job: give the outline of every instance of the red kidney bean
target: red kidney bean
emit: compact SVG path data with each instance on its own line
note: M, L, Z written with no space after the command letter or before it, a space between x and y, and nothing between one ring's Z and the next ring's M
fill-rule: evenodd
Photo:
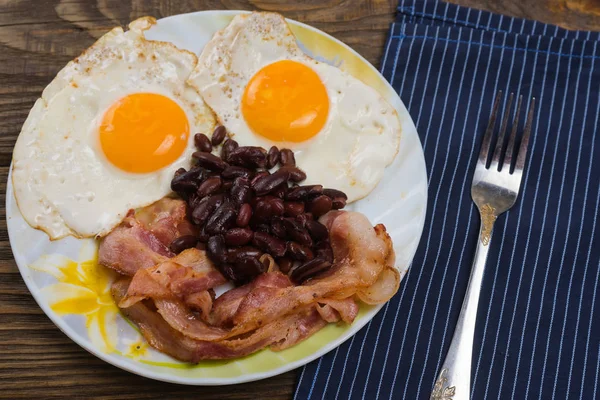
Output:
M186 235L178 237L171 242L169 247L172 252L178 254L184 250L190 248L195 247L198 242L197 237L193 235Z
M253 257L258 259L264 252L252 246L241 246L243 247L231 248L227 250L227 259L233 263L239 259L246 257Z
M303 227L305 226L307 221L312 220L312 214L308 213L304 213L297 215L295 218L301 225Z
M218 264L226 263L227 257L227 250L224 237L221 235L216 235L209 238L207 242L207 255L213 263Z
M255 231L269 234L271 233L269 225L265 223L258 223L254 225L254 227Z
M236 276L236 281L244 282L249 280L262 273L266 271L266 267L257 258L251 257L243 257L238 260L235 264L234 272Z
M303 185L305 186L300 186L290 189L286 195L286 199L292 201L303 201L311 197L316 196L321 194L323 189L322 185Z
M197 161L198 165L212 171L216 171L221 172L229 165L219 157L210 153L201 152L197 151L192 154L192 158L193 156Z
M276 166L279 161L280 156L280 152L277 146L272 146L269 150L267 155L267 159L266 168L269 169L274 168L272 167Z
M271 192L271 196L272 195L279 198L284 199L287 193L288 187L288 185L286 181L285 183L284 183L280 185Z
M294 282L298 283L302 283L310 278L314 277L330 269L332 265L331 263L325 260L318 258L314 258L294 268L290 273L290 277Z
M307 261L313 259L314 255L312 251L309 247L302 245L296 242L291 241L287 243L287 251L290 256L299 261Z
M264 168L266 165L266 150L261 147L253 146L241 146L228 153L228 161L232 164L244 167L259 168Z
M263 232L254 232L253 242L254 245L270 254L274 257L281 257L285 255L286 251L286 245L284 241L268 234Z
M282 239L286 239L288 235L283 223L283 219L280 217L274 217L271 221L271 232L276 236Z
M246 168L237 166L228 166L221 174L221 176L225 179L232 179L240 177L248 179L251 179L253 175L252 171Z
M317 221L312 220L308 220L305 224L306 229L307 229L311 236L316 241L324 240L328 239L329 234L326 226Z
M178 192L187 193L196 191L201 181L206 177L202 169L197 167L193 167L188 171L182 168L178 169L174 177L171 182L171 190Z
M316 257L322 258L323 259L329 262L333 263L334 259L333 251L328 242L324 242L326 245L316 249Z
M232 227L236 220L236 212L233 205L230 203L223 203L214 213L208 220L205 227L206 232L210 234L217 234L222 233L231 227Z
M220 125L215 128L211 137L211 142L213 146L217 146L221 144L223 141L226 135L226 129L224 126Z
M289 218L283 218L283 224L289 237L290 237L295 241L306 246L312 246L313 242L307 230L303 228L301 224L297 221L293 219Z
M266 171L260 171L255 174L250 183L252 187L257 181L258 181L262 179L263 177L271 175L270 174L270 172L265 170Z
M282 171L281 169L272 174L264 176L253 182L252 187L255 191L258 196L262 196L267 194L279 187L281 185L286 183L290 177L290 173L286 171Z
M246 244L250 242L252 238L253 234L253 230L246 228L242 228L236 227L238 228L232 228L225 232L224 239L225 237L225 243L230 246L241 246Z
M223 194L216 194L203 198L194 209L192 212L192 220L195 224L202 225L205 223L208 218L212 215L215 210L223 204L225 198Z
M284 204L284 215L292 217L294 217L298 215L303 213L305 207L303 202L286 201Z
M249 203L252 197L252 191L250 187L250 182L245 178L240 178L235 179L232 187L230 191L230 197L234 203L240 205L245 203Z
M201 133L197 133L196 135L195 133L194 139L195 145L200 151L209 153L212 152L212 147L211 142L205 134Z
M333 199L333 198L340 197L346 200L348 199L347 195L343 192L339 190L335 189L328 188L324 189L323 190L323 194Z
M222 182L222 186L221 187L224 192L229 192L230 190L233 186L234 181L232 180L226 180Z
M214 193L218 191L221 187L222 181L220 177L210 177L203 182L198 188L196 194L201 198L205 197Z
M252 208L249 203L243 203L238 211L237 219L236 220L236 225L239 227L246 227L249 223L252 216Z
M279 216L283 215L284 209L284 205L283 200L276 197L266 196L262 198L257 198L257 202L255 207L254 214L259 220L267 220L274 216Z
M286 274L290 271L293 265L293 261L290 259L286 257L282 257L277 259L276 260L276 261L279 267L280 271Z
M206 250L206 243L200 242L198 242L195 247L199 250Z
M223 263L216 263L217 267L224 277L231 281L237 282L238 277L233 266L231 264Z
M296 166L296 163L294 154L292 150L285 148L280 150L280 162L282 166L289 166L293 167Z
M284 166L279 169L280 170L281 170L289 172L290 176L289 180L293 182L300 182L306 179L306 173L300 169L294 166Z
M332 209L337 210L344 208L346 205L346 200L342 198L336 198L332 199Z
M188 213L191 218L191 212L199 203L201 199L196 193L191 193L187 199L188 209Z
M323 195L318 196L312 199L307 203L309 211L317 218L318 218L328 212L332 209L332 201L330 197Z
M222 159L227 162L229 161L229 154L234 150L239 147L238 143L235 140L231 139L227 139L224 143L221 150L221 154L220 154Z
M208 240L210 236L206 233L204 229L202 229L202 230L198 235L198 241L202 243L206 243Z

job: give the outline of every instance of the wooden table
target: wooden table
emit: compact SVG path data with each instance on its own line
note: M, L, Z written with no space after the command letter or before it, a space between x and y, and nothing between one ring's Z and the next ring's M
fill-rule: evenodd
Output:
M236 399L291 399L296 379L296 371L261 381L233 387L190 387L158 382L125 372L102 361L83 350L57 329L36 304L22 280L12 256L7 234L4 208L6 183L14 143L29 110L44 88L64 65L112 27L126 24L137 17L151 15L158 18L181 13L210 9L255 9L281 12L286 16L312 25L331 34L351 46L377 66L381 56L388 27L393 18L397 0L312 0L306 1L238 0L0 0L0 204L2 208L0 231L0 398L83 398L98 397L115 399L166 398ZM573 28L586 29L600 29L600 2L596 0L452 0L461 4L516 16L532 18Z

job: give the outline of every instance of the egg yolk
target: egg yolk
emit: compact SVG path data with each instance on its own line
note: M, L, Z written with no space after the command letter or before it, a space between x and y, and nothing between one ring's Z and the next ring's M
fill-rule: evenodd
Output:
M187 146L189 131L189 123L184 111L177 103L165 96L152 93L135 93L122 98L116 102L105 112L99 128L99 136L102 149L105 155L112 164L122 170L133 173L146 173L158 170L170 164L179 158Z
M244 119L253 132L274 141L302 142L314 136L322 129L326 122L329 110L329 101L326 89L316 72L309 67L301 63L289 60L282 60L266 66L256 73L249 82L244 92L241 103Z

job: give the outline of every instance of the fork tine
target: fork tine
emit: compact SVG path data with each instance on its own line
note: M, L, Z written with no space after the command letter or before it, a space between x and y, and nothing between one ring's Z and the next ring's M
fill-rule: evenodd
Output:
M482 142L481 149L478 161L486 165L493 132L496 120L498 109L499 103L502 96L502 91L499 91L495 99L490 119Z
M497 170L504 143L504 139L509 117L510 117L510 112L514 95L514 93L511 93L507 104L505 110L503 118L501 124L499 133L497 138L497 142L490 167L490 169Z
M533 117L535 105L535 98L532 98L527 117L526 124L524 129L520 147L515 167L515 171L522 171L525 165L526 158L528 145L531 131Z
M507 172L510 172L511 165L513 156L515 149L514 149L518 124L520 113L522 103L523 95L520 95L517 104L516 112L514 121L513 121L511 133L507 147L503 165L502 169L508 168Z

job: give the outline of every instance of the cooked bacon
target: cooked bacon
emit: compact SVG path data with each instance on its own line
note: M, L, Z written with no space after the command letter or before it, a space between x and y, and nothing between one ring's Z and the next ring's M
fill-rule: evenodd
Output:
M207 321L210 319L210 312L211 312L214 299L214 291L211 289L195 293L185 296L184 301L185 304L192 309L200 313L200 319Z
M167 247L177 237L195 232L195 228L186 218L186 204L183 200L164 198L140 210L136 214L132 209L121 224L105 237L101 241L99 249L99 263L111 268L124 275L133 276L138 269L152 267L175 255Z
M134 276L126 296L118 306L123 307L128 307L146 298L161 299L168 299L175 296L181 299L185 299L194 294L200 293L221 285L227 282L223 276L214 266L206 255L205 251L192 248L184 251L178 255L154 267L138 270Z
M135 216L142 226L153 234L164 244L168 246L174 239L180 236L197 233L197 228L186 218L187 208L186 202L182 200L166 197L148 206L143 208L138 211Z
M144 228L133 216L133 212L130 212L123 222L108 235L101 240L99 248L99 263L103 265L111 268L123 275L133 276L137 270L154 266L166 260L174 255L158 238Z
M292 346L307 338L327 324L320 316L314 307L304 309L258 329L250 334L241 337L220 341L210 342L192 339L180 333L165 322L158 313L147 306L143 302L139 302L134 305L122 310L127 317L137 324L148 343L156 349L182 361L195 363L201 360L235 358L250 354L270 345L273 350L278 351ZM112 295L118 304L128 291L129 279L122 279L115 282L112 286Z
M323 319L327 319L324 314L330 316L333 311L338 317L333 321L327 321L330 322L336 322L340 320L340 319L346 323L351 324L357 316L359 310L358 306L352 297L341 300L327 299L319 300L320 312Z

